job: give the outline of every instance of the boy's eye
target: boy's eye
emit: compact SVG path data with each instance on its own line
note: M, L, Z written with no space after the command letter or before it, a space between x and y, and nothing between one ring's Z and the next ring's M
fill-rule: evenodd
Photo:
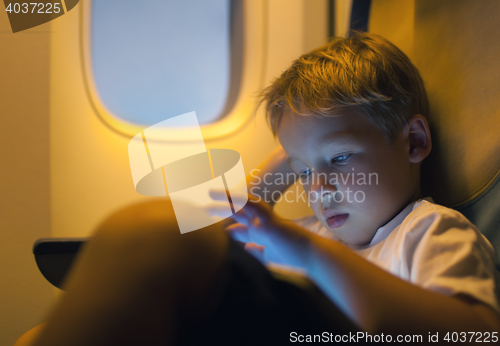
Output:
M307 180L311 173L311 170L309 169L307 169L299 173L299 179L303 182Z
M331 163L343 164L351 158L352 154L348 153L350 154L344 154L336 156L331 159Z

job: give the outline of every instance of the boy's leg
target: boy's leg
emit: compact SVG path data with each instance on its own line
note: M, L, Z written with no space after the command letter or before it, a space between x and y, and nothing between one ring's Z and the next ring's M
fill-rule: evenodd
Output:
M264 266L234 241L230 239L227 262L209 302L211 313L206 319L191 324L188 318L183 318L184 322L179 326L178 345L288 345L292 343L304 342L307 336L316 335L316 342L350 343L348 336L356 335L359 329L341 313L321 291L310 281L304 278L301 285L277 278Z
M267 269L228 237L218 224L185 234L180 234L170 200L159 200L129 207L114 214L100 226L93 238L82 251L65 285L66 293L54 310L35 345L155 345L166 344L271 345L288 344L294 331L297 335L327 332L346 334L356 329L326 298L322 300L282 281L274 279Z
M186 312L194 322L206 314L204 301L224 265L229 237L216 225L185 234L180 234L170 200L163 199L136 205L120 210L105 221L81 251L64 285L65 293L52 312L34 345L66 346L85 345L160 345L173 344L175 332L179 322L178 315Z

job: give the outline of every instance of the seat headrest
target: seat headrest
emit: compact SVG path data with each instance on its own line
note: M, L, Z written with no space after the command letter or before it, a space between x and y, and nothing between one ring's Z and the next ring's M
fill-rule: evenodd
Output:
M437 203L455 207L470 201L486 190L499 174L500 170L500 58L500 27L497 22L500 15L500 1L494 0L471 1L443 0L403 1L380 0L372 2L369 23L369 31L387 38L405 52L420 71L428 93L432 113L428 116L433 142L433 152L424 164L423 175L424 189L431 194Z

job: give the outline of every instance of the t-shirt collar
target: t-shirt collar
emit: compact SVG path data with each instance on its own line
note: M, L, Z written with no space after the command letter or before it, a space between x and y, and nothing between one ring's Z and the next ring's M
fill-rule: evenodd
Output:
M430 196L425 198L419 199L409 204L392 219L387 223L379 228L378 229L375 234L371 241L367 244L359 247L355 247L356 249L367 248L375 245L387 238L391 232L403 222L403 221L417 205L419 203L424 200L428 201L433 203L433 200Z

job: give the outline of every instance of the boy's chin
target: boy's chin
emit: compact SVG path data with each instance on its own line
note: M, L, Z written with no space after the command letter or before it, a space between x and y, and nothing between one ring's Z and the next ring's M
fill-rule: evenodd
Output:
M349 230L345 230L346 233L342 234L335 234L336 240L340 242L349 247L358 248L356 247L361 247L369 245L373 238L376 232L370 232L370 234L349 234Z

